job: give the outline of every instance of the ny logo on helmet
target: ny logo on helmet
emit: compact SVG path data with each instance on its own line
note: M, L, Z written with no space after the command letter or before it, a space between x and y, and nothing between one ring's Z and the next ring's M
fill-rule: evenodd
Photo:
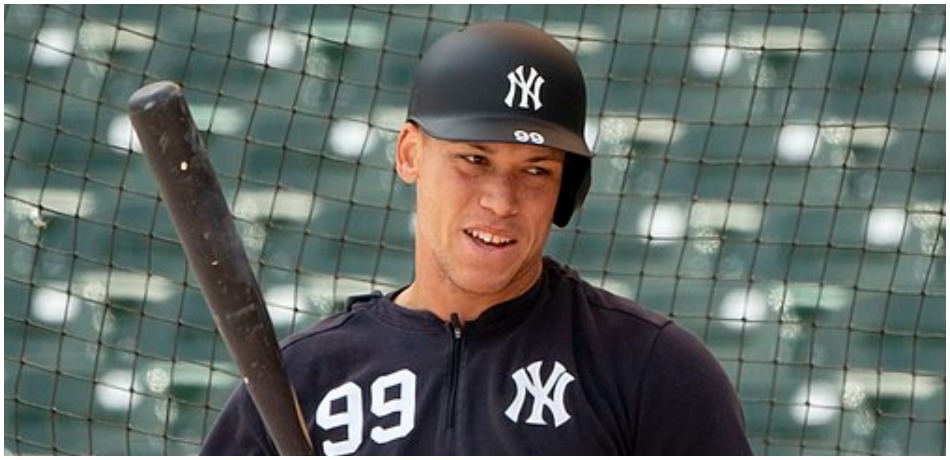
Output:
M518 107L524 109L532 108L536 111L540 109L543 105L540 99L541 86L545 83L545 79L531 66L527 78L525 78L524 71L523 64L507 74L509 82L509 91L504 101L508 107L514 107L514 101L519 89L521 94ZM529 106L529 101L533 103L533 107Z

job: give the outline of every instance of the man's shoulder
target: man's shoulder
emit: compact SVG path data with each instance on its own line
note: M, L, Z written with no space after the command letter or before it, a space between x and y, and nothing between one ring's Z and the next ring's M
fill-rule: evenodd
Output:
M575 297L574 302L588 309L592 313L607 316L610 320L621 321L632 321L643 324L648 327L661 329L672 323L671 319L661 313L650 310L638 302L630 298L619 295L605 288L596 286L582 278L577 271L552 259L545 259L546 270L557 280L556 284L559 288L571 290ZM559 294L560 299L566 297Z
M343 328L355 318L361 315L364 311L383 299L383 294L376 292L354 296L348 298L342 311L332 313L304 330L293 334L281 341L281 347L285 352L298 348L304 347L309 343L320 340L326 336L331 336Z

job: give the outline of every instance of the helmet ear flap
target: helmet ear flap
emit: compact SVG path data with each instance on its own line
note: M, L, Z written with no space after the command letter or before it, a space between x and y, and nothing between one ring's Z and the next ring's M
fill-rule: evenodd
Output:
M574 211L582 205L591 185L591 159L579 155L567 154L565 159L560 190L555 209L553 223L559 227L565 227L569 222Z

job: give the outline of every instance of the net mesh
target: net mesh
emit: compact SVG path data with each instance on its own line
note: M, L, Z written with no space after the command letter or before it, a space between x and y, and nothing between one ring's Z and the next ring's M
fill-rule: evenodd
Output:
M412 268L413 194L393 173L394 143L404 117L411 75L422 51L437 38L467 22L508 18L542 26L576 54L589 81L589 139L595 150L592 193L570 225L553 233L546 251L594 282L670 316L700 336L720 359L739 392L757 454L945 454L945 382L945 6L619 6L467 5L355 6L5 5L4 10L4 418L6 454L193 454L239 378L188 268L126 115L126 99L138 87L156 80L177 80L185 89L281 338L341 309L346 296L406 284Z

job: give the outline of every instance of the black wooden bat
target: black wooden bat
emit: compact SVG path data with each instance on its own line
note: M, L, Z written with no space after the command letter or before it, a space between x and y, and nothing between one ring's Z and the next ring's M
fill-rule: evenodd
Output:
M261 293L204 145L183 95L182 89L174 83L165 81L147 85L133 93L128 102L131 122L157 181L162 199L167 207L189 263L195 274L217 327L240 371L249 392L280 455L310 455L313 450L298 402L288 379L275 334Z

